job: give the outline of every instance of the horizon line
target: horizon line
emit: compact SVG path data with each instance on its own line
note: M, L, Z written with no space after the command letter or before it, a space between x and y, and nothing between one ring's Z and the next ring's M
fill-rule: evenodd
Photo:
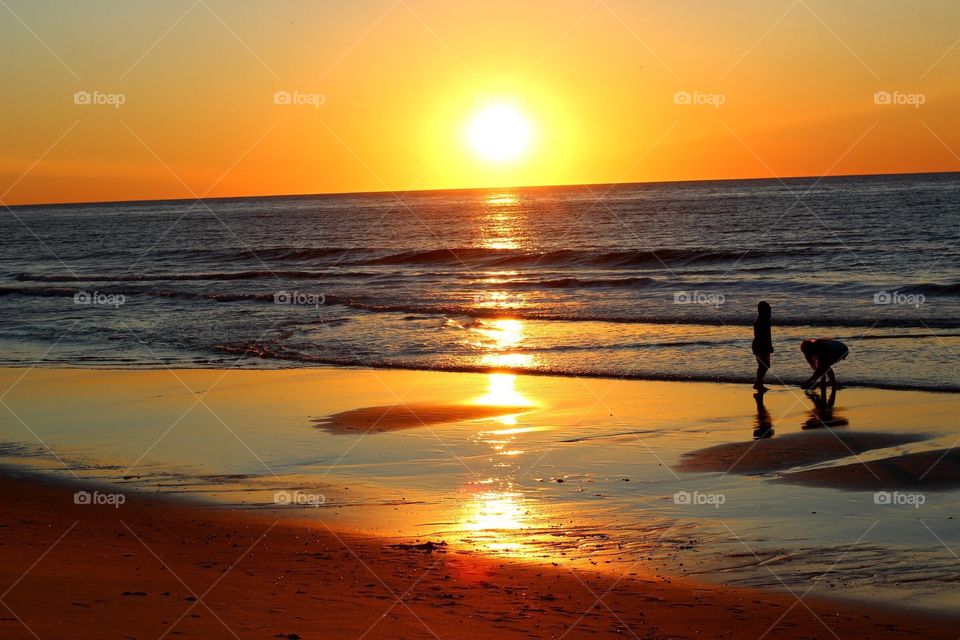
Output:
M44 202L4 205L8 209L45 207L58 207L150 203L168 203L237 200L382 195L403 196L409 194L419 194L443 192L457 192L595 187L610 187L642 185L689 184L695 183L728 182L777 181L814 179L823 180L839 178L940 175L960 174L960 170L952 171L919 171L876 173L862 173L790 176L657 180L624 182L572 183L503 186L497 187L461 187L394 190L338 191L313 193L261 194L206 197L146 198L124 200L97 200L66 202Z

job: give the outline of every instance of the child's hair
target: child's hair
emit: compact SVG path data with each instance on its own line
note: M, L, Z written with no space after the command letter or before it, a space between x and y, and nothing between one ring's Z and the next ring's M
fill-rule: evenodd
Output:
M765 301L760 301L757 306L758 310L758 314L763 317L769 317L771 314L771 308L769 304Z

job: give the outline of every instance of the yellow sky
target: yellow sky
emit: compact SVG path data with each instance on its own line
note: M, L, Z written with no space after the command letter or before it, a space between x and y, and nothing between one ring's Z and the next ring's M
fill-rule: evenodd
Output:
M10 0L1 8L0 198L5 204L300 193L864 173L960 170L960 135L954 114L960 113L960 3L947 1L781 0L635 2L631 1L393 1L325 2L220 0L43 2L38 0ZM465 133L471 118L486 105L514 104L532 126L529 148L513 162L491 162L472 150ZM75 104L74 92L88 92L93 104ZM889 91L891 104L876 104L876 91ZM276 92L286 92L296 104L276 104Z

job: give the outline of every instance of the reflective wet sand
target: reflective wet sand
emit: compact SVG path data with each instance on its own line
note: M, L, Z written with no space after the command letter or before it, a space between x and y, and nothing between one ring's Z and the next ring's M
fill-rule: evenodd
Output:
M443 539L454 547L543 562L627 572L639 563L652 570L754 586L811 585L829 594L899 598L907 592L919 604L947 606L958 601L952 547L960 545L960 527L953 518L960 503L950 486L861 482L855 476L893 478L905 468L915 476L925 471L917 461L929 462L931 479L952 471L952 454L945 455L942 472L935 458L955 443L958 398L951 394L842 389L831 404L786 387L773 388L759 404L747 387L734 385L375 370L181 371L10 370L0 371L7 411L2 420L3 462L64 477L101 480L131 491L161 491L190 498L321 520L331 526L393 537Z

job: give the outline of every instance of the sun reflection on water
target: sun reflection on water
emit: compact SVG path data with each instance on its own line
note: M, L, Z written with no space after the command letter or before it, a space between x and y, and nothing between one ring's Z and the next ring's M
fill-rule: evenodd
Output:
M495 418L500 428L486 428L477 432L476 441L490 448L490 477L478 483L481 487L478 491L472 492L460 508L459 522L468 539L489 551L505 552L514 555L527 555L531 553L531 532L536 526L531 521L537 517L536 499L518 490L516 485L517 475L522 467L520 458L529 452L522 436L542 430L540 426L518 425L519 420L526 421L528 412L521 411L515 414ZM518 389L518 376L506 373L492 373L487 375L487 386L484 394L474 400L477 404L517 407L532 407L538 404ZM504 329L501 344L512 344L519 340L521 323L509 320L499 325Z
M484 199L485 204L493 206L514 205L519 202L519 198L516 193L506 192L500 193L492 193L487 195Z
M494 349L507 349L517 345L523 340L523 325L520 320L510 319L497 319L480 324L473 328L473 331L481 334L491 341L490 347Z
M512 407L528 407L535 403L516 389L517 376L512 374L498 373L488 374L488 386L485 394L476 399L476 404Z
M464 527L470 531L491 531L514 530L522 528L524 516L520 503L521 497L518 493L490 491L475 495L465 513L463 521Z
M533 367L536 363L535 357L530 354L516 352L524 340L524 325L521 320L513 319L500 318L489 321L484 321L472 327L472 331L480 336L481 340L474 342L473 346L485 351L478 359L478 364L492 368L512 369Z
M485 432L491 435L500 436L513 435L517 435L525 433L529 433L543 430L543 427L535 426L522 427L508 428ZM512 422L516 425L516 419Z
M523 238L526 233L527 221L520 208L520 200L517 194L509 192L488 193L483 200L484 212L479 221L478 228L482 237L481 246L485 248L506 250L522 248L524 244Z
M488 373L486 392L473 400L475 404L517 408L518 412L493 418L500 428L487 428L477 432L476 441L488 447L491 477L480 483L483 489L472 493L460 507L458 521L469 539L490 551L506 552L515 555L530 554L532 519L536 513L535 499L517 490L515 484L522 467L521 459L529 451L523 437L544 427L517 424L526 419L526 409L538 404L518 389L518 376L503 371ZM512 318L482 319L469 326L468 345L477 352L477 363L495 369L512 369L532 366L536 361L531 354L519 352L524 342L524 321ZM514 207L518 202L516 195L500 193L488 196L484 202L490 209L482 222L483 246L490 248L515 248L521 245L517 239L521 223ZM476 305L499 310L518 305L518 294L492 290ZM515 273L489 274L489 284L497 285L496 279Z
M473 304L477 309L506 310L522 309L530 306L525 293L521 292L512 292L497 290L488 290L474 296ZM492 276L484 279L484 284L498 285L506 282L509 278Z
M484 542L484 546L491 550L515 552L521 551L521 541L517 538L511 539L511 532L518 532L526 526L528 511L524 504L523 496L519 493L507 491L486 491L474 495L471 501L465 505L461 520L463 529Z

